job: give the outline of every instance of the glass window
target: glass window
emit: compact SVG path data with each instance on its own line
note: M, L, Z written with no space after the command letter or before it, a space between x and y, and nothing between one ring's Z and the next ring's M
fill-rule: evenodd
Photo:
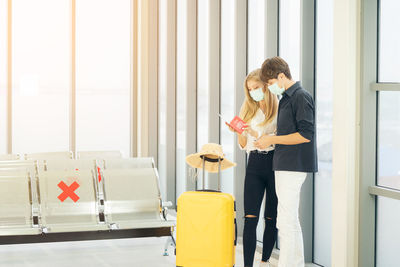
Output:
M265 59L265 45L266 47L264 34L265 32L265 18L266 20L265 11L265 0L249 0L248 3L248 59L248 73L255 69L260 68Z
M177 200L181 193L186 192L187 182L186 163L185 159L186 155L186 137L187 133L186 129L187 127L186 123L187 117L187 95L186 90L187 86L187 63L187 0L177 0L177 55L177 77L177 87L176 108L177 112L176 117L176 148L177 146L176 155L176 194Z
M398 165L398 156L400 152L400 142L397 137L400 133L400 92L379 92L378 129L378 172L377 185L384 186L400 190L400 168ZM397 18L397 11L400 10L400 2L395 0L380 0L379 57L379 82L400 82L400 52L398 48L400 47L400 38L398 34L393 34L393 30L400 27L400 22Z
M316 35L316 112L318 163L319 171L315 174L314 205L314 262L320 265L328 267L331 266L331 227L332 211L331 207L332 199L332 135L333 105L332 101L333 97L333 0L317 0Z
M228 0L222 0L221 5L221 82L221 108L220 106L221 114L224 118L232 119L236 115L234 111L235 94L234 79L232 79L232 75L234 72L234 45L235 41L234 28L234 11L235 5L234 1ZM228 159L233 160L233 152L237 141L236 134L231 132L222 120L220 124L221 130L221 144L223 147L225 154ZM224 171L221 175L221 190L224 192L233 194L233 168Z
M398 138L400 135L400 92L391 92L380 92L379 95L378 127L378 178L377 183L378 185L392 188L400 190L400 168L399 164L400 146L400 139Z
M7 13L7 0L0 0L0 58L3 58L0 62L0 154L5 154L7 151L7 29L8 25L7 20L8 20Z
M399 137L400 135L400 92L392 91L383 91L378 94L378 124L377 171L377 185L385 187L400 190L400 169L399 165L400 143ZM400 45L400 39L399 35L394 33L400 26L400 22L397 16L400 9L400 2L396 0L380 0L379 48L379 82L400 82L400 53L399 49ZM398 251L400 251L400 232L398 226L400 223L400 201L378 196L377 201L376 249L376 267L392 267L397 266L400 259Z
M265 21L266 17L265 12L265 0L249 0L248 3L248 36L247 43L248 47L247 51L248 55L247 66L248 73L260 67L266 58L265 50L266 52L265 33ZM262 242L263 238L264 228L264 220L262 216L259 217L259 222L257 226L257 240ZM263 214L265 207L265 197L263 198L260 214ZM235 138L235 142L237 142L237 138Z
M161 188L162 188L164 192L162 192L163 197L166 197L166 190L167 170L166 165L167 161L166 140L166 130L167 96L167 79L166 75L167 69L167 0L159 0L159 74L158 92L159 96L158 102L159 114L159 130L158 159L158 169L160 177Z
M279 11L280 9L279 24L279 56L283 58L289 65L291 72L293 80L298 81L300 78L300 47L301 49L300 40L300 24L301 26L300 17L300 5L301 1L295 0L280 0L280 4Z
M396 0L379 0L380 6L380 16L379 39L379 82L400 82L400 35L395 33L400 27L400 21L398 18L398 14L400 10L400 1Z
M296 0L279 0L279 10L280 14L279 19L279 56L285 60L288 64L290 68L292 77L296 81L300 79L300 24L300 1ZM278 236L277 243L277 247L279 247L280 240Z
M124 156L129 156L130 150L130 101L131 31L131 0L116 1L106 0L102 1L92 0L76 1L76 79L77 101L77 120L76 125L77 139L77 150L120 150Z
M204 144L208 143L209 137L208 131L209 127L209 72L209 59L210 49L209 45L210 25L209 18L210 20L210 14L209 10L210 6L209 0L202 1L198 1L198 53L197 60L198 64L197 73L197 137L198 152ZM205 176L205 181L208 181L208 172ZM201 172L200 174L199 181L201 181Z
M12 33L13 39L12 48L13 120L13 152L65 151L69 149L69 94L71 86L70 82L71 78L71 54L70 50L71 42L71 4L69 0L54 1L50 0L14 0L12 11Z
M400 211L400 200L393 199L382 197L377 197L377 213L376 250L376 267L398 267L400 260L400 253L399 255L400 247L400 228L398 227L400 224L400 213L397 211Z

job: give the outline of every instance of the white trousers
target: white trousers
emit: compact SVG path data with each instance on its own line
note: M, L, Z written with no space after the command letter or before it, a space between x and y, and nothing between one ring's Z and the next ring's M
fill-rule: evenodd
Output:
M279 171L275 171L275 184L278 201L277 225L280 241L280 245L279 262L278 267L304 267L304 257L303 238L302 231L299 219L299 210L300 194L301 188L306 178L307 173L301 172Z

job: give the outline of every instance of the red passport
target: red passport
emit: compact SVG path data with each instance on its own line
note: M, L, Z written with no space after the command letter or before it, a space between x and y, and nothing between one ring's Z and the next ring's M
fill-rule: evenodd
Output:
M228 123L230 127L231 127L241 135L244 130L244 128L246 124L240 117L237 116L236 115L230 123Z

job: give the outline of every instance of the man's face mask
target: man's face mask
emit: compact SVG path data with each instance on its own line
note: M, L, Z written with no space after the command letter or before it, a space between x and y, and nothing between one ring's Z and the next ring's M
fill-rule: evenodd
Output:
M282 95L282 94L285 90L285 89L283 86L282 88L278 86L278 81L273 84L269 86L268 85L268 90L269 88L270 92L276 95Z

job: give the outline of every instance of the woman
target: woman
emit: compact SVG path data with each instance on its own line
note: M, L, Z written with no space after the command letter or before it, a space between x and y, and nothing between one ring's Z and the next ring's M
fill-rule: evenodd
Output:
M268 90L265 83L260 80L260 68L250 73L246 78L244 83L245 97L240 114L241 119L245 121L247 126L245 131L240 135L237 131L239 145L242 150L246 150L248 154L248 164L246 170L244 193L244 199L245 221L243 236L244 260L244 267L253 267L254 256L256 245L256 231L260 209L264 194L266 192L266 199L264 216L265 222L262 259L260 266L264 267L269 266L269 261L276 239L277 196L275 190L275 177L272 168L272 163L274 147L270 147L261 150L254 147L254 142L263 135L271 135L275 134L276 128L276 119L278 104L278 98ZM233 132L233 127L229 129Z

